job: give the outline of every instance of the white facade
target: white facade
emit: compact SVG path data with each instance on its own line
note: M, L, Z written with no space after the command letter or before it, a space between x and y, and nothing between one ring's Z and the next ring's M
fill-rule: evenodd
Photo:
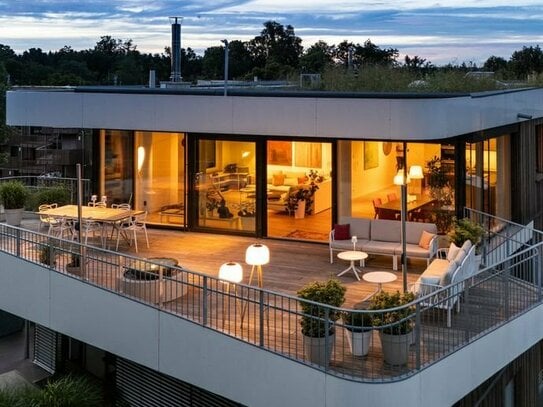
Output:
M97 90L91 92L19 90L7 92L7 125L83 128L98 128L151 131L170 131L335 138L415 141L441 139L515 123L524 120L517 115L528 115L534 118L543 117L543 88L527 90L454 97L380 98L362 96L358 98L306 97L215 96L187 94L155 94L143 90L139 93L101 93Z

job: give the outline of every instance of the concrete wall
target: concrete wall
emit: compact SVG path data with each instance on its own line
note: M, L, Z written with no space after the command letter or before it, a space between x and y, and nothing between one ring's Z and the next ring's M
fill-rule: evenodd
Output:
M173 131L340 138L388 140L435 140L518 122L517 114L521 112L543 118L543 89L534 89L520 92L502 93L491 96L420 99L342 98L252 97L244 96L224 97L201 95L87 93L68 91L45 91L27 90L11 91L7 93L7 124L14 125L164 131Z
M250 406L342 407L347 406L443 406L452 404L477 386L543 337L542 306L538 307L489 335L458 351L443 361L406 380L394 383L372 384L357 383L326 375L319 371L181 319L84 283L72 277L55 272L0 252L0 308L128 359Z

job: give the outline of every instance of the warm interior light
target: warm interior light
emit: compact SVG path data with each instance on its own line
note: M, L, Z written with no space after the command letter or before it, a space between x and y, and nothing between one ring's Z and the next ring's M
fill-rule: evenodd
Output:
M424 177L422 167L418 165L414 165L410 167L409 174L409 178L414 179L423 179Z
M246 263L250 265L257 265L255 266L263 265L269 263L270 255L268 247L261 244L257 243L248 247L246 251Z
M137 150L137 169L139 173L141 172L145 158L145 149L143 146L139 146Z
M396 185L404 185L404 170L402 169L400 169L394 177L393 179L393 183ZM408 183L410 182L410 178L408 175L406 178L406 183Z
M222 280L234 283L238 283L242 281L243 277L243 272L242 267L239 263L233 262L229 262L221 265L219 271L219 279Z
M245 159L249 157L250 155L250 151L243 151L242 154L242 159Z

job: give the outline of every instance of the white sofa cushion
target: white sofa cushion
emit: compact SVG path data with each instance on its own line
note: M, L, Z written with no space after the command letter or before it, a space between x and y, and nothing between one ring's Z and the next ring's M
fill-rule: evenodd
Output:
M439 286L445 287L451 284L455 272L457 271L458 267L458 263L456 261L450 262L445 271L441 277Z
M357 236L358 240L370 240L370 232L371 220L364 218L357 218L342 216L340 219L340 224L350 224L350 236Z
M439 259L435 258L426 269L421 276L430 277L436 277L440 279L443 274L449 266L450 262L445 259Z
M456 256L461 249L460 247L456 246L454 242L453 241L450 245L450 246L447 253L447 260L449 261L453 261Z
M399 246L398 242L391 242L371 240L366 243L362 245L362 250L369 253L381 254L390 255L395 255L398 251L398 246ZM400 250L401 252L401 247Z
M346 251L351 250L353 250L353 244L350 239L348 240L334 240L331 244L332 248L337 249L341 249ZM359 250L364 250L365 245L368 243L368 240L362 239L363 240L358 240L356 244L356 249Z
M428 258L430 257L430 253L429 249L421 248L419 245L415 244L406 244L406 251L407 257L424 258ZM401 255L402 250L401 249L401 245L400 243L398 250L395 254L400 255Z
M406 222L406 242L413 244L419 244L420 239L423 231L436 235L437 233L437 226L431 223L413 222Z

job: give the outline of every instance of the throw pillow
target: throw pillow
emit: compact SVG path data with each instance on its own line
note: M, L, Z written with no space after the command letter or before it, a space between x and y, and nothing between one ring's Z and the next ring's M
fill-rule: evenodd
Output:
M430 241L431 242L435 235L426 231L427 230L423 230L419 241L419 245L420 247L425 249L429 249L430 245Z
M447 253L447 260L450 262L454 260L458 253L461 248L460 248L453 243L451 243Z
M272 185L275 186L280 186L284 184L285 176L284 174L274 174L273 176Z
M351 238L350 233L350 224L338 224L334 225L334 239L337 240L347 240Z

